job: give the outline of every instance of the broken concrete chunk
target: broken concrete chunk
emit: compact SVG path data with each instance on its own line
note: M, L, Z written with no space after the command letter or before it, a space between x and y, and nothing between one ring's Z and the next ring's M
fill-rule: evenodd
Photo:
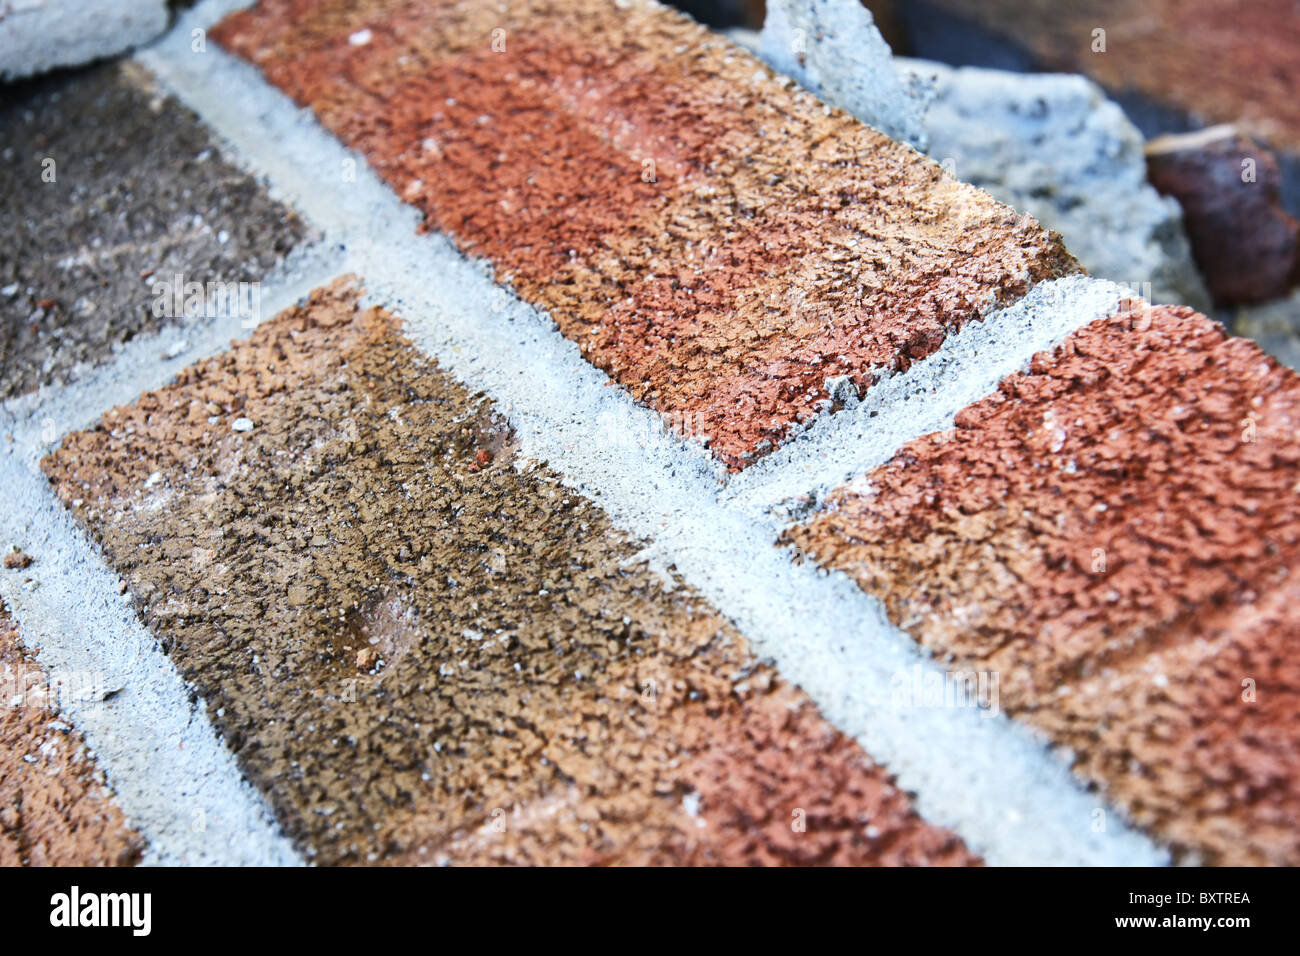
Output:
M954 69L938 63L898 58L899 72L914 82L924 78L933 82L933 97L924 121L931 154L959 179L977 186L1062 234L1067 246L1093 276L1135 285L1137 294L1156 302L1208 307L1208 296L1194 265L1177 204L1159 196L1147 181L1141 134L1097 85L1080 76L1032 75L974 68Z
M756 52L771 65L791 76L828 103L846 109L862 121L929 154L961 180L977 186L1063 235L1067 246L1092 275L1134 285L1136 293L1152 301L1207 309L1211 302L1193 261L1177 204L1161 198L1147 182L1141 134L1097 85L1079 76L1035 75L972 68L955 69L939 63L892 57L868 10L849 0L815 3L811 0L771 2ZM731 38L752 49L754 39L734 30Z
M9 80L41 73L55 68L79 65L118 54L153 39L165 29L168 23L167 0L25 0L17 3L6 3L0 11L0 80Z
M1236 334L1249 338L1283 364L1300 372L1300 290L1296 290L1287 298L1260 305L1243 307L1238 311L1233 327Z
M924 105L893 69L891 51L876 26L870 11L854 0L769 0L757 54L774 68L795 78L802 86L829 103L841 107L872 127L923 152L928 148L923 118Z

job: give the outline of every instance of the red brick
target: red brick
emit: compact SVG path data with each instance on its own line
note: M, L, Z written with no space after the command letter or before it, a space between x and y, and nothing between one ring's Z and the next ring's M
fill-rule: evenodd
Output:
M710 439L714 454L736 471L829 405L825 379L848 374L863 391L880 368L903 367L935 350L948 332L1038 280L1078 269L1055 235L945 174L939 166L800 91L776 84L753 58L680 15L649 3L624 12L601 0L512 4L508 13L472 4L271 0L222 22L213 34L319 117L346 144L362 151L395 192L424 211L426 227L449 233L467 253L484 257L528 301L547 310L594 364L682 429Z
M1283 826L1300 812L1300 677L1286 654L1300 634L1294 576L1300 557L1300 379L1244 340L1226 338L1221 327L1187 309L1161 308L1097 320L1001 383L998 392L958 413L954 429L910 441L884 466L833 494L824 511L788 538L827 567L843 570L883 601L892 619L943 658L999 672L1003 708L1040 728L1078 755L1077 772L1108 790L1125 810L1179 848L1221 863L1300 863L1300 840ZM1244 680L1255 681L1256 700L1242 701Z

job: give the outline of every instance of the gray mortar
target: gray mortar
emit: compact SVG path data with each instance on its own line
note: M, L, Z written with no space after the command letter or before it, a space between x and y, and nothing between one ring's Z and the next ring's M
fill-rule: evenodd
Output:
M1033 354L1058 344L1070 332L1095 319L1115 313L1120 299L1135 297L1126 287L1084 276L1073 276L1037 284L1026 296L982 321L969 324L947 337L936 352L906 371L878 380L861 401L850 400L843 411L816 419L806 431L732 479L721 496L725 503L752 513L756 519L768 511L775 520L796 520L818 505L830 491L887 461L902 444L921 435L951 427L954 415L967 405L993 392L1002 377L1025 368Z
M31 75L59 67L78 65L123 52L158 36L167 26L169 14L166 0L9 0L0 11L0 81Z
M200 703L195 699L134 612L123 585L50 492L48 481L35 466L41 448L16 439L0 449L0 486L4 487L6 507L0 510L0 534L5 545L16 544L37 559L25 572L0 571L0 593L21 625L24 640L52 675L90 673L105 691L118 691L107 700L79 699L81 695L63 696L63 709L85 737L129 821L147 840L144 863L168 865L287 865L297 862L296 854L275 825L261 796L242 780L232 754L215 735Z
M992 863L1151 864L1167 862L1167 854L1116 819L1104 834L1091 832L1092 812L1102 802L1079 785L1039 738L1002 717L986 718L969 709L899 709L891 704L894 675L935 667L910 638L889 624L879 604L841 574L827 574L773 546L781 524L719 499L723 476L706 452L663 435L660 421L581 357L578 347L561 336L548 316L501 292L482 263L467 261L444 236L414 234L419 217L358 161L356 183L341 183L338 171L351 154L249 66L215 50L198 56L189 51L189 29L209 25L230 9L246 5L235 0L208 0L184 16L174 32L138 58L225 139L235 162L276 184L276 193L347 248L346 270L363 276L371 298L404 316L412 339L466 384L489 393L516 428L522 457L548 461L574 487L601 504L619 524L651 542L642 556L661 568L674 567L741 628L759 651L818 703L826 717L857 740L916 796L918 808L930 821L953 828ZM1005 315L997 312L975 326L969 347L979 348L978 330L998 329ZM1031 348L1012 355L1017 338L1008 335L1006 362L1025 361ZM1098 302L1112 302L1114 288L1099 285ZM956 385L935 376L934 387Z

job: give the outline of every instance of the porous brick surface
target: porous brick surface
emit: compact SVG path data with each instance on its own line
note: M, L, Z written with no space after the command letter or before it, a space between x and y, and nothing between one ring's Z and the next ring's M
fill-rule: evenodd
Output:
M69 691L80 693L92 682L54 681L31 654L5 607L0 606L0 866L97 866L130 865L138 861L144 842L127 824L82 737L58 708L59 693ZM0 572L9 575L22 573L15 565Z
M348 145L361 151L396 193L422 210L427 228L445 231L530 302L545 309L589 359L681 430L709 441L714 455L738 470L831 405L826 380L848 375L861 393L878 370L904 367L934 351L947 333L1043 278L1078 270L1056 236L948 175L936 164L799 90L720 37L657 4L589 0L511 4L509 8L450 2L267 0L214 28L212 36L253 63Z
M342 279L262 326L249 340L182 373L175 383L108 413L96 427L70 436L42 463L58 494L99 543L177 667L204 697L211 718L292 839L322 863L974 863L960 839L917 818L908 797L852 742L830 727L804 695L754 658L743 636L684 583L656 575L596 505L564 487L549 466L517 456L508 427L481 395L470 395L409 344L392 314L359 306L355 287Z
M255 282L311 232L299 218L226 160L212 137L189 111L159 91L141 68L125 63L57 76L15 87L0 110L0 364L0 399L69 378L79 364L99 365L133 337L165 328L177 315L155 315L154 285L182 273L187 282Z
M1003 708L1041 729L1075 756L1077 773L1099 786L1135 819L1193 859L1236 864L1300 862L1300 841L1294 827L1300 799L1300 680L1291 653L1300 634L1295 571L1300 559L1300 379L1245 340L1227 338L1219 326L1185 308L1131 311L1090 324L1001 384L997 393L959 412L953 429L909 442L886 464L837 491L822 513L787 536L805 555L848 574L883 601L892 619L953 666L998 672Z

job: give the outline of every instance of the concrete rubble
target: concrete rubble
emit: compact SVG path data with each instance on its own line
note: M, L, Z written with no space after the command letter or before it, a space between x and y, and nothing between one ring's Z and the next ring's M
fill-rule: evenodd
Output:
M16 0L0 7L0 81L22 78L62 67L76 66L121 53L156 38L168 26L169 14L167 0Z
M860 120L925 150L959 179L971 183L1062 234L1068 247L1092 275L1127 284L1152 301L1208 308L1210 301L1192 260L1178 203L1160 196L1146 180L1142 135L1095 83L1074 75L1032 75L972 68L952 68L936 62L892 57L868 10L850 0L781 0L768 4L768 17L757 48L760 55L822 98L853 113Z

